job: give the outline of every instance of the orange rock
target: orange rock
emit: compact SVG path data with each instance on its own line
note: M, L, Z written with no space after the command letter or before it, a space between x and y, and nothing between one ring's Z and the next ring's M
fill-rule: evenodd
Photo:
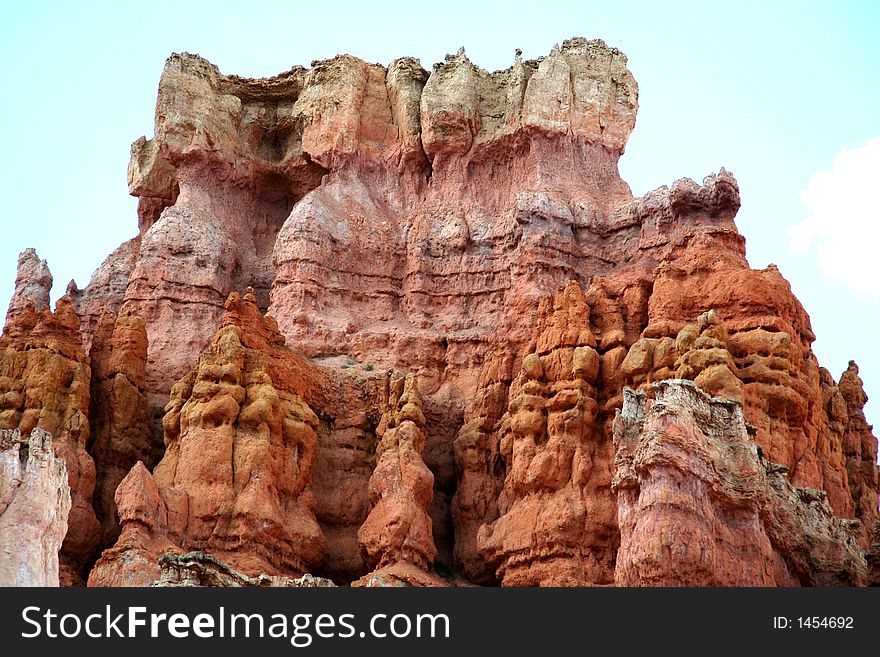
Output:
M596 387L600 356L588 343L595 343L589 324L590 311L578 286L573 284L560 291L542 325L548 327L534 339L538 350L524 357L519 375L512 381L507 411L497 426L496 440L507 472L498 501L497 518L479 528L475 542L480 555L494 567L499 581L506 586L546 585L581 585L610 583L613 573L608 569L613 560L614 519L609 496L610 460L604 457L607 447L599 421Z
M37 313L50 308L50 292L53 280L46 261L40 259L34 249L26 249L19 255L14 292L9 304L6 317L4 332L8 331L20 314L27 312L28 305L32 305Z
M303 384L279 378L289 370L279 352L283 339L275 332L272 320L261 317L252 291L243 297L231 294L221 326L199 361L198 367L174 387L164 420L166 452L152 475L139 463L116 492L123 532L115 547L103 555L88 582L93 585L115 584L135 578L158 579L158 551L205 550L247 574L303 574L324 560L325 540L314 516L315 500L310 488L312 465L317 445L317 417L296 391ZM142 556L137 560L122 556L130 550Z
M136 463L142 461L150 468L155 467L162 449L153 444L151 438L149 409L144 392L147 351L146 324L133 305L123 307L118 317L109 312L104 313L99 321L90 350L92 375L91 382L90 422L92 429L89 451L95 461L96 471L95 512L102 526L101 547L106 548L114 544L119 534L117 512L114 497L118 485Z
M867 424L863 410L867 397L863 389L863 384L858 374L858 367L854 361L850 361L848 368L842 375L837 387L846 407L846 426L842 443L845 456L849 487L854 507L854 515L863 522L863 545L868 546L872 533L876 535L875 527L880 519L877 500L880 487L880 467L877 463L877 440L872 433L872 427ZM838 410L834 418L844 420ZM830 417L834 411L829 412Z
M115 587L149 586L162 574L158 562L160 555L170 552L183 552L170 538L171 527L179 528L186 521L186 517L172 516L170 525L168 508L155 479L142 463L138 462L121 482L116 491L115 498L121 533L115 544L103 552L88 575L88 586ZM174 499L180 506L186 503L186 496Z
M431 519L427 512L433 493L434 477L421 458L426 441L424 430L425 419L417 386L412 374L403 378L389 380L388 409L383 415L376 432L379 442L376 448L376 467L370 479L369 488L372 508L358 534L358 541L367 564L378 570L387 568L399 563L410 564L426 572L433 564L437 552L434 544Z
M59 299L53 312L47 308L38 312L29 299L20 310L11 313L12 321L6 325L0 341L0 429L18 429L22 436L28 436L37 428L52 434L55 454L66 462L71 501L68 528L60 554L60 580L62 584L82 583L99 542L101 529L91 505L96 476L94 461L85 449L90 437L89 412L90 369L82 349L79 321L71 297L65 296Z

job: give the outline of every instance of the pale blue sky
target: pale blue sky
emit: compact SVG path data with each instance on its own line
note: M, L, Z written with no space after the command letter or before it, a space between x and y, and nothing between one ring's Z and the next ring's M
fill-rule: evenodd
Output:
M82 288L105 255L136 232L136 201L127 195L126 172L130 143L141 134L151 135L156 89L165 58L173 51L199 52L228 73L261 77L344 52L384 64L401 55L416 55L426 69L463 44L474 63L491 70L509 67L518 46L527 59L547 53L553 44L574 35L601 38L625 51L640 88L639 118L620 168L636 195L685 176L698 180L724 166L738 176L743 204L736 222L747 240L749 262L756 268L776 262L809 312L818 338L813 349L837 378L851 357L859 362L869 396L869 421L880 422L880 292L862 293L818 266L815 247L802 254L792 251L789 228L811 215L799 196L817 172L830 169L839 152L862 147L880 132L880 2L857 2L507 2L220 2L16 2L0 0L0 57L5 64L0 122L0 223L0 306L11 294L17 254L29 245L35 247L54 273L56 298L72 276ZM845 254L878 235L878 206L855 208L846 209L863 224L842 221L830 230ZM864 267L876 273L880 254ZM866 235L858 225L873 227Z

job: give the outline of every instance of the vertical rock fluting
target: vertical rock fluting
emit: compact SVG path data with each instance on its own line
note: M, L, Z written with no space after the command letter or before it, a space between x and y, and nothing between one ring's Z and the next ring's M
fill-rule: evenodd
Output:
M71 506L71 498L65 461L54 454L51 435L37 427L31 431L28 438L23 438L18 431L0 430L0 586L59 586L59 552L68 528L68 516Z
M92 562L100 537L100 526L91 505L96 475L94 461L85 449L89 439L89 403L90 369L81 346L80 324L71 297L65 296L59 299L53 312L48 308L38 311L30 300L16 312L0 338L0 429L19 430L22 436L28 436L37 428L52 434L55 454L66 462L71 499L68 529L60 556L60 577L62 584L82 583L86 574L84 570Z
M414 376L392 379L389 371L387 408L377 428L376 466L368 484L372 509L358 533L358 541L367 564L375 569L358 582L370 586L379 581L399 581L412 585L437 585L443 583L429 572L437 553L432 532L432 521L427 511L432 498L434 478L421 457L426 442L424 413Z
M622 537L611 482L614 472L613 421L628 385L653 395L655 381L685 377L713 396L739 403L758 447L775 466L770 507L787 514L784 481L803 491L824 490L834 515L852 520L862 548L869 548L878 516L876 441L863 417L864 394L854 366L836 382L816 361L809 318L778 269L751 270L734 219L740 204L739 186L725 169L697 183L686 178L635 199L616 168L635 123L639 91L620 50L575 37L543 56L490 74L471 63L462 50L426 71L412 57L395 60L387 68L344 55L258 81L225 74L195 54L169 57L159 87L154 138L133 143L128 190L138 198L138 235L111 253L82 292L72 285L54 316L48 310L51 275L33 251L24 253L4 336L0 396L2 427L52 429L71 476L74 519L62 559L62 573L87 566L93 529L87 444L98 464L97 509L104 541L114 537L113 486L136 459L115 493L122 533L91 575L95 583L147 583L157 579L160 552L206 549L247 573L311 570L341 582L356 581L394 552L392 536L376 531L392 479L387 464L412 457L413 487L399 489L422 536L426 511L436 556L413 558L412 573L454 566L456 576L481 584L608 584L615 581L615 556ZM389 403L384 370L411 373L418 384L424 422L406 433L421 449L379 449L390 432L380 423ZM793 582L815 583L827 576L805 565L803 544L777 549ZM51 360L70 374L51 389L35 381ZM243 298L229 294L248 285L254 290ZM137 306L143 325L125 309Z
M152 476L140 462L117 489L116 499L123 530L118 543L102 555L88 582L93 586L158 578L155 564L161 550L205 550L247 574L303 574L324 560L325 540L314 516L315 500L310 488L312 464L317 444L317 417L294 389L304 384L283 381L284 363L272 362L284 340L275 330L274 323L260 314L252 290L242 298L236 292L229 297L221 327L199 360L197 368L175 385L164 420L166 451ZM151 564L151 570L142 574L145 563Z
M456 530L454 553L455 564L467 579L482 584L496 583L495 569L478 555L477 535L481 525L494 521L498 516L498 500L504 481L505 465L495 431L507 410L508 395L513 374L511 370L514 355L500 342L487 353L476 394L465 415L466 421L453 442L459 479L457 489L452 502L452 513Z
M109 312L104 313L99 320L90 349L91 379L90 421L92 429L88 449L96 464L96 488L93 507L102 527L101 548L109 547L116 541L119 531L117 512L114 498L117 486L139 460L154 468L161 455L161 445L154 445L151 437L149 409L144 392L147 351L146 324L133 305L122 307L118 316Z
M722 586L865 585L869 568L857 541L857 523L836 518L823 490L792 487L785 467L764 460L744 421L740 402L708 396L690 381L668 380L655 384L656 398L649 402L644 394L626 390L624 406L614 424L615 472L613 488L617 496L621 545L617 554L615 582L622 586Z
M858 367L854 361L850 361L848 368L842 375L837 387L840 395L846 404L846 426L843 436L843 450L846 460L846 468L849 486L854 506L854 515L863 522L864 545L868 545L873 532L876 542L876 528L880 515L877 502L880 485L880 468L877 464L878 443L865 419L863 409L867 399L859 373Z
M476 549L494 568L502 585L580 585L609 583L614 551L614 530L609 491L611 472L601 423L597 389L602 359L594 347L598 344L590 326L589 306L579 286L573 282L555 297L552 308L546 305L539 311L540 325L546 327L529 346L534 350L523 358L521 370L510 386L507 413L502 417L497 430L499 450L507 469L498 503L499 518L477 530Z

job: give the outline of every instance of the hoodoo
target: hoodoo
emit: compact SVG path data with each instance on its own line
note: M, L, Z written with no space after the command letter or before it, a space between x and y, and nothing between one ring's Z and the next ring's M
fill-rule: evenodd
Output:
M877 441L862 412L866 399L855 362L837 380L816 361L809 317L778 268L750 269L734 219L741 203L738 183L724 168L699 183L686 178L636 198L617 169L636 119L639 91L623 53L597 40L573 38L543 56L491 74L472 63L461 49L427 71L412 57L382 66L344 55L260 80L227 75L196 54L170 56L159 83L154 138L134 141L128 175L130 193L138 198L137 235L110 254L82 291L74 284L51 311L49 267L32 249L23 252L0 346L0 429L18 430L3 471L13 472L16 448L49 463L43 478L11 488L0 479L0 520L33 550L33 583L101 584L302 582L307 575L360 585L863 585L877 580L878 492ZM40 526L62 541L36 543L36 525L14 517L29 512L27 486L54 491L39 510Z

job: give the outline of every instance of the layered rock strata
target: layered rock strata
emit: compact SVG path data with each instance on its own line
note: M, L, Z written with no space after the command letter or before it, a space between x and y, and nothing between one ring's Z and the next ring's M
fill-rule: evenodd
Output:
M684 179L635 199L616 169L637 116L638 90L623 54L599 41L572 38L537 60L516 59L507 71L483 72L460 51L426 71L411 57L382 66L344 55L258 81L225 74L197 55L170 56L160 81L154 137L133 144L128 188L138 199L138 235L112 252L83 291L71 284L55 315L48 311L49 269L31 252L23 253L2 346L5 372L0 380L2 427L28 429L38 415L59 444L89 448L97 465L97 495L91 500L88 453L68 450L74 514L98 513L72 526L67 559L82 576L98 544L120 536L89 576L96 583L148 583L158 579L160 554L205 549L246 574L299 575L305 568L348 584L401 552L399 541L378 529L392 498L421 538L403 577L371 575L373 584L415 583L430 567L479 584L611 584L622 539L614 477L613 421L628 385L652 395L655 381L686 377L711 394L738 404L764 457L783 468L795 489L825 491L834 516L851 520L861 549L869 548L878 517L876 443L862 411L866 399L854 364L837 383L816 361L809 318L776 267L751 270L734 219L740 204L740 187L725 169L698 182ZM402 432L381 422L396 402L385 370L417 380L424 422ZM75 371L52 396L24 364L53 353ZM47 347L39 319L66 327L57 347ZM393 472L400 458L413 466Z
M172 385L191 368L214 332L229 291L253 285L261 310L270 306L283 334L309 355L351 355L361 362L413 372L420 378L428 420L425 459L437 476L431 512L443 555L451 551L449 503L457 483L451 443L459 427L467 392L474 390L485 341L506 311L504 299L524 294L523 309L575 273L581 260L596 261L594 245L564 244L609 207L630 197L628 187L617 176L616 161L635 122L637 90L622 53L597 41L573 39L538 61L518 61L508 70L489 75L459 53L428 74L410 57L393 61L387 68L344 55L260 81L227 76L196 55L172 55L160 81L154 139L135 142L129 172L129 190L139 198L140 234L111 255L95 275L79 301L88 346L102 309L118 310L126 299L137 303L146 320L149 347L146 381L155 434ZM559 156L566 166L545 166Z

